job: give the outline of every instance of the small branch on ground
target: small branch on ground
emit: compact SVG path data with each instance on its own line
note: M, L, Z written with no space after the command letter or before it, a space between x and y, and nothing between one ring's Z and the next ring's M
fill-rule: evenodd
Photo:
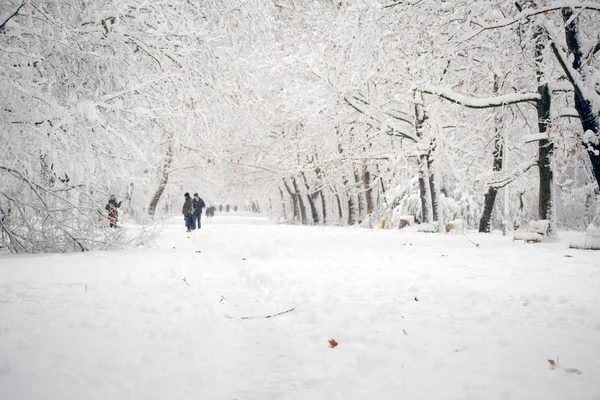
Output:
M275 314L263 316L250 316L240 317L240 319L260 319L264 318L267 319L282 315L288 313L289 313L295 310L295 307Z
M480 247L480 244L478 243L476 243L470 240L465 233L463 233L463 237L464 235L466 239L476 247Z

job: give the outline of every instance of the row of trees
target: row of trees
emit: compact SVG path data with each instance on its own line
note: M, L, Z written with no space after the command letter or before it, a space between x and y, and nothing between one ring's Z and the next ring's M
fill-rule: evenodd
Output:
M329 224L396 225L400 215L409 214L431 224L459 218L487 233L492 227L513 228L528 219L550 219L555 233L557 224L576 229L598 219L598 182L600 178L599 101L600 9L596 2L561 1L515 2L408 0L404 1L214 0L200 2L176 1L107 0L85 1L50 0L35 2L10 0L0 5L0 226L3 246L12 251L66 251L119 246L126 240L105 229L102 207L111 192L124 199L124 215L143 223L179 206L183 191L200 191L205 199L218 198L240 203L250 202L284 220L308 224Z

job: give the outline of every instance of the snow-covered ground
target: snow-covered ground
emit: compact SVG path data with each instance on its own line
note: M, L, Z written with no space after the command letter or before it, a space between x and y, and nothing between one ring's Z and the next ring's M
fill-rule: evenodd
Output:
M566 243L529 245L499 236L468 235L478 248L463 236L355 229L272 225L262 218L233 214L205 219L202 231L186 234L180 217L165 227L159 248L69 255L0 256L0 400L61 399L445 399L600 399L600 253L568 249ZM547 359L554 360L559 366L553 370ZM329 348L331 338L339 345Z

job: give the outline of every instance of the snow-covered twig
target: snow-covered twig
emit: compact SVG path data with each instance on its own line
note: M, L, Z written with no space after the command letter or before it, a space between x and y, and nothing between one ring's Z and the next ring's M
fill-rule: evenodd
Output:
M517 93L485 98L479 98L466 96L452 91L448 89L444 88L429 86L422 88L422 92L427 94L436 95L454 103L462 105L466 107L479 109L499 107L507 105L522 103L535 102L539 101L541 97L539 93Z

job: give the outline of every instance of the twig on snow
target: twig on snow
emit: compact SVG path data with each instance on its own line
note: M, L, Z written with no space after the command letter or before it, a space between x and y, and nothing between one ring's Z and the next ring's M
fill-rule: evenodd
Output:
M240 317L240 319L259 319L263 318L267 319L271 318L288 313L289 313L295 310L295 307L275 314L263 316L250 316Z

